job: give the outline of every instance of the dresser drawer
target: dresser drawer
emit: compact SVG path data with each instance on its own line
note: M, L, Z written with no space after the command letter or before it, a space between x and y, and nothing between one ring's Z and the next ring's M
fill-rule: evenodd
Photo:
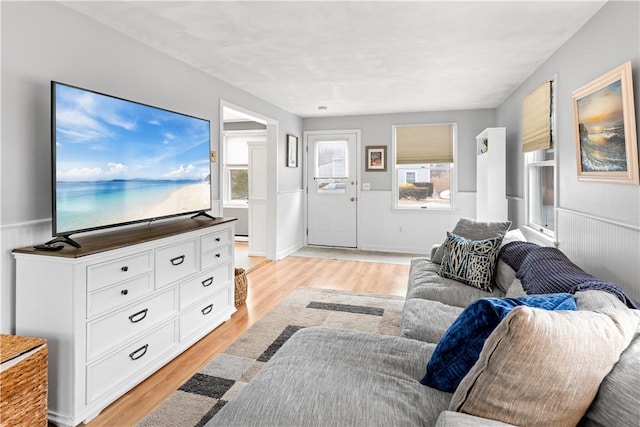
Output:
M87 358L90 360L122 343L136 335L152 328L161 322L177 313L176 288L173 288L99 320L87 324Z
M194 278L180 284L180 310L184 309L193 303L203 298L207 295L215 292L223 287L228 286L231 277L233 277L231 264L227 263L214 269L201 274Z
M214 249L210 251L202 253L201 260L201 268L203 269L221 264L231 260L232 258L232 245L226 245Z
M89 293L87 300L87 319L100 314L127 304L153 291L153 277L151 272L146 274L121 283L100 289L97 291Z
M180 340L184 340L197 331L220 322L230 315L233 311L231 287L221 291L199 303L193 308L181 314L180 323Z
M189 276L197 271L196 254L196 241L195 239L164 247L157 250L155 256L156 278L156 289L170 284L178 280Z
M153 331L103 360L87 367L87 384L86 403L89 404L123 382L129 381L132 377L142 370L155 360L168 352L177 344L176 321L174 320Z
M93 291L152 271L153 267L153 263L152 251L141 253L98 264L92 265L87 268L87 277L88 291Z
M223 246L229 244L233 241L230 229L218 232L207 235L201 238L201 249L202 253L208 252L218 247Z

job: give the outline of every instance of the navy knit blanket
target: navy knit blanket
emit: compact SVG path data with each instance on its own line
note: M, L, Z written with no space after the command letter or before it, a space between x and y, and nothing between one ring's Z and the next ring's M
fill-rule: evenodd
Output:
M590 275L571 262L560 250L552 247L544 247L528 242L512 242L505 245L499 253L499 257L512 268L516 271L516 277L521 281L523 288L527 294L563 293L569 293L573 294L578 291L593 290L605 291L613 294L629 307L639 309L640 305L631 298L627 294L619 285L600 280Z

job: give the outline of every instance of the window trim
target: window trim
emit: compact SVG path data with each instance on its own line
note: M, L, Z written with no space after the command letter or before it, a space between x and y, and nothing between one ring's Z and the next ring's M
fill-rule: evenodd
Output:
M458 123L454 121L449 122L406 124L391 125L392 138L390 162L390 169L392 173L392 187L391 196L392 198L391 211L417 212L434 211L446 212L455 210L456 206L458 190ZM420 206L399 206L399 193L398 172L399 166L396 162L396 129L401 127L418 126L444 126L447 125L452 126L452 142L453 162L450 171L450 202L448 207Z
M557 244L558 224L558 179L557 138L557 107L558 77L556 73L550 80L551 86L551 137L553 145L549 148L524 153L524 199L525 203L524 208L524 217L525 227L529 230L545 240L550 240ZM531 221L531 201L529 175L530 177L530 167L544 166L553 166L554 186L554 195L553 208L554 226L555 230L551 230ZM549 160L543 160L544 153L549 151L553 153L553 159Z
M546 149L533 152L527 153L525 172L526 176L525 182L526 188L526 195L525 218L526 226L535 231L549 238L554 239L557 232L557 216L556 212L557 208L557 171L554 151L554 160L542 160L530 159L533 157L539 157ZM554 199L553 206L554 226L555 230L548 229L544 225L538 224L532 221L531 208L530 204L532 197L530 193L531 185L530 180L531 168L538 167L549 167L549 166L553 167L554 181Z

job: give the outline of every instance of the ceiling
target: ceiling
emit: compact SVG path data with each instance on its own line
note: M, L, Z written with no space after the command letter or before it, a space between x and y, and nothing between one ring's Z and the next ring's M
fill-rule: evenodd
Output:
M67 1L65 5L228 83L302 117L489 108L495 108L604 5L605 1L500 1L496 2L426 1L421 2L377 1L330 2L322 1L278 2L212 1ZM319 111L318 106L327 106L327 112Z

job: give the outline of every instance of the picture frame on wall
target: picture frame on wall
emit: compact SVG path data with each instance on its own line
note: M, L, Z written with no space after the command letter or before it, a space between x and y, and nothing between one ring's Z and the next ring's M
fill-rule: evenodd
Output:
M631 69L631 63L627 62L573 92L575 139L577 166L577 176L579 180L634 184L639 185L638 153Z
M287 133L287 156L286 167L298 168L298 137Z
M366 165L365 170L370 172L373 171L387 171L386 160L386 154L387 146L365 146L366 154Z

